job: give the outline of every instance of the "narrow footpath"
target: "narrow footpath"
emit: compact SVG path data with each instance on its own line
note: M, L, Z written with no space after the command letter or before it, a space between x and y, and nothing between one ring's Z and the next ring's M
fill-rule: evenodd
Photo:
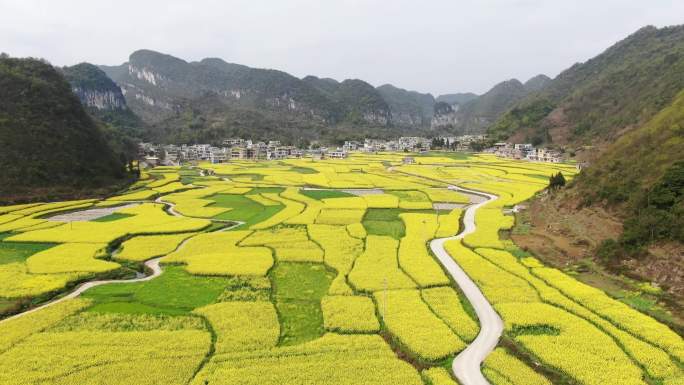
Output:
M75 298L91 288L108 284L132 283L149 281L161 275L163 271L160 265L160 261L164 256L148 260L143 264L151 271L150 275L138 278L121 280L98 280L85 282L79 285L75 290L64 296L39 306L14 315L4 319L0 320L0 323L24 316L67 300ZM168 208L169 214L179 217L185 216L174 210L173 203L162 201L160 197L154 202L165 204ZM220 222L230 222L235 224L218 230L219 231L226 231L243 224L245 222L231 221L226 221L220 220ZM176 249L177 251L184 246L186 242L194 237L190 237L181 242Z

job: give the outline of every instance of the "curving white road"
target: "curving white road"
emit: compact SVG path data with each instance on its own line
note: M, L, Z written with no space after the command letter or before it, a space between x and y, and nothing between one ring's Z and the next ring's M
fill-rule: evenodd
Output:
M452 366L453 372L462 385L490 385L481 372L481 364L484 360L496 347L503 331L503 321L496 312L477 286L463 270L446 251L444 247L445 242L452 240L458 240L475 231L475 211L485 204L497 199L497 196L454 186L448 188L466 193L487 197L487 200L467 207L464 216L464 228L458 235L450 237L437 239L430 242L430 247L438 259L458 285L474 308L480 324L480 332L474 341L455 357Z
M491 305L476 285L446 251L443 244L450 240L458 240L475 231L475 211L485 204L497 199L497 196L481 192L465 189L455 186L449 186L449 189L485 197L487 200L468 206L465 211L464 218L464 227L458 235L450 237L431 240L430 246L435 255L461 289L473 307L480 322L480 331L475 340L454 359L452 367L453 373L463 385L490 385L481 372L481 364L484 360L495 348L503 331L503 322ZM151 280L161 275L162 270L159 264L161 257L145 261L145 264L153 273L145 277L126 280L103 280L86 282L80 285L73 291L65 296L40 306L1 320L0 323L26 315L78 296L90 288L107 284L142 282ZM168 205L170 214L176 216L184 216L174 210L173 203L163 201L160 196L156 202ZM220 230L224 231L243 224L239 222L234 225ZM182 247L187 239L177 247Z

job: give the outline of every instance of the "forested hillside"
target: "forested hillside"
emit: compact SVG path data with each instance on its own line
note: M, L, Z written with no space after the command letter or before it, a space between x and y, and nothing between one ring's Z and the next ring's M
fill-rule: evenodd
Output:
M437 102L434 107L434 114L432 124L432 129L440 129L457 134L484 134L488 127L513 105L528 95L545 87L550 79L544 75L537 75L523 84L516 78L498 83L487 92L479 96L472 94L458 94L444 95L437 98Z
M0 200L7 202L18 200L29 200L35 197L57 197L62 195L94 193L86 190L103 188L125 180L124 163L109 145L101 128L87 113L63 76L48 63L34 59L21 59L2 57L0 61L0 149L0 162L3 166L3 171L0 175Z
M174 142L186 140L208 141L238 135L260 139L267 137L295 142L304 137L311 139L329 136L326 128L353 125L366 132L366 128L382 132L392 127L392 118L388 104L373 86L360 80L337 81L312 77L300 79L281 71L253 68L213 58L204 59L198 62L189 62L167 55L148 50L140 50L131 54L128 62L118 66L100 66L123 89L128 106L147 123L153 126L148 139L163 142Z
M143 135L144 125L141 119L130 110L119 86L113 81L100 69L96 66L88 63L82 63L60 69L76 94L86 108L88 112L104 122L109 124L116 128L123 134L133 138L139 138Z
M149 50L138 50L130 55L128 62L118 66L99 66L122 89L127 106L139 116L148 127L143 130L145 139L160 142L180 142L189 141L210 142L233 136L242 136L257 139L275 139L294 144L312 140L321 140L334 143L348 139L407 135L480 134L508 108L526 95L543 87L548 79L541 74L524 84L516 80L499 83L481 97L471 93L446 94L435 99L431 94L407 90L388 84L376 87L360 79L338 80L308 76L301 79L278 70L254 68L213 58L192 62ZM436 101L448 103L452 107L447 115L434 115Z
M684 244L684 109L684 25L658 29L654 27L643 28L595 58L566 70L540 91L507 112L490 130L497 138L564 145L571 149L586 145L589 161L579 175L565 190L534 201L529 212L533 236L520 235L518 241L541 255L552 256L554 248L560 263L576 262L588 258L616 273L630 275L657 282L672 293L684 299L683 264Z
M518 103L489 128L489 133L497 139L513 138L517 141L542 142L563 145L569 144L575 146L610 142L628 130L645 123L657 113L670 104L675 96L684 86L684 26L658 28L650 26L643 28L609 48L601 54L583 63L576 64L564 71L539 91L525 98Z
M582 204L589 205L602 203L613 206L621 206L626 216L623 233L619 239L623 250L615 250L613 254L605 257L628 257L630 253L638 252L637 247L658 241L676 241L684 243L684 91L682 91L671 105L665 108L647 123L623 136L613 145L609 147L601 158L585 171L577 181L576 191L582 198Z

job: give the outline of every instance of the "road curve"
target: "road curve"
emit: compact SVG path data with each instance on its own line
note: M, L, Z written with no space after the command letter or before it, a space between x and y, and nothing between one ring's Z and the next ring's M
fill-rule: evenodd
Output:
M149 281L161 275L163 272L160 265L160 261L164 256L147 260L144 264L152 273L146 276L138 278L122 280L100 280L85 282L79 285L75 290L64 296L46 303L42 305L14 315L0 320L0 324L6 321L24 316L67 300L75 298L84 292L91 288L107 284L132 283ZM172 216L183 217L183 215L175 211L172 203L162 201L160 197L155 202L164 204L170 207L168 211ZM234 225L223 228L217 231L226 231L243 224L245 222L233 221L227 221L219 220L222 222L234 222ZM193 238L191 236L180 243L176 249L179 250L189 240Z
M145 266L149 268L152 272L150 275L139 278L124 280L101 280L85 282L78 286L75 290L64 296L39 306L4 319L0 320L0 323L13 319L18 318L54 305L67 300L75 298L90 288L107 284L122 283L131 283L148 281L157 277L163 272L159 264L160 260L164 257L158 257L145 262Z
M480 326L480 331L477 337L460 353L455 358L452 365L453 372L462 385L490 385L481 372L481 364L484 360L495 348L503 331L503 321L496 312L477 286L463 270L446 251L444 247L445 242L452 240L458 240L475 231L475 211L485 204L497 199L498 196L449 185L449 189L460 191L471 194L487 197L487 200L467 207L463 218L464 228L458 235L450 237L437 239L430 242L430 247L438 259L461 289L473 307L479 320Z

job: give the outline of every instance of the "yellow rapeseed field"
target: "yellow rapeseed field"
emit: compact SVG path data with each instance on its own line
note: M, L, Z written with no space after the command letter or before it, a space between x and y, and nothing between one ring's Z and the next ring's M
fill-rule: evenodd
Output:
M548 176L561 170L569 181L577 173L573 165L536 163L501 159L488 153L463 156L414 154L415 164L402 165L403 153L352 153L348 159L286 159L278 162L244 161L145 170L137 183L110 199L27 204L0 207L0 310L15 311L55 296L73 283L99 275L129 274L144 261L161 255L165 273L147 282L100 286L85 294L89 299L70 299L8 321L0 321L0 384L34 384L63 385L80 383L119 384L273 384L308 383L418 385L456 385L447 363L479 334L480 328L469 305L428 249L430 240L457 235L465 208L446 204L467 204L470 197L447 188L451 184L498 196L475 213L476 231L463 239L446 242L446 250L476 284L505 321L506 349L499 347L485 360L482 371L493 385L547 385L551 382L536 365L552 369L570 383L589 385L682 385L683 338L665 325L533 257L520 255L510 240L502 240L499 233L514 226L514 217L503 212L544 190ZM263 207L280 206L244 226L225 230L213 217L241 207L221 207L219 196L239 194ZM65 212L119 205L141 200L135 207L121 208L105 220L61 222L49 217ZM197 168L214 171L217 176L200 176ZM526 353L522 356L512 353L511 345ZM304 191L312 187L336 191ZM169 204L179 216L167 212ZM416 367L398 357L408 357Z

